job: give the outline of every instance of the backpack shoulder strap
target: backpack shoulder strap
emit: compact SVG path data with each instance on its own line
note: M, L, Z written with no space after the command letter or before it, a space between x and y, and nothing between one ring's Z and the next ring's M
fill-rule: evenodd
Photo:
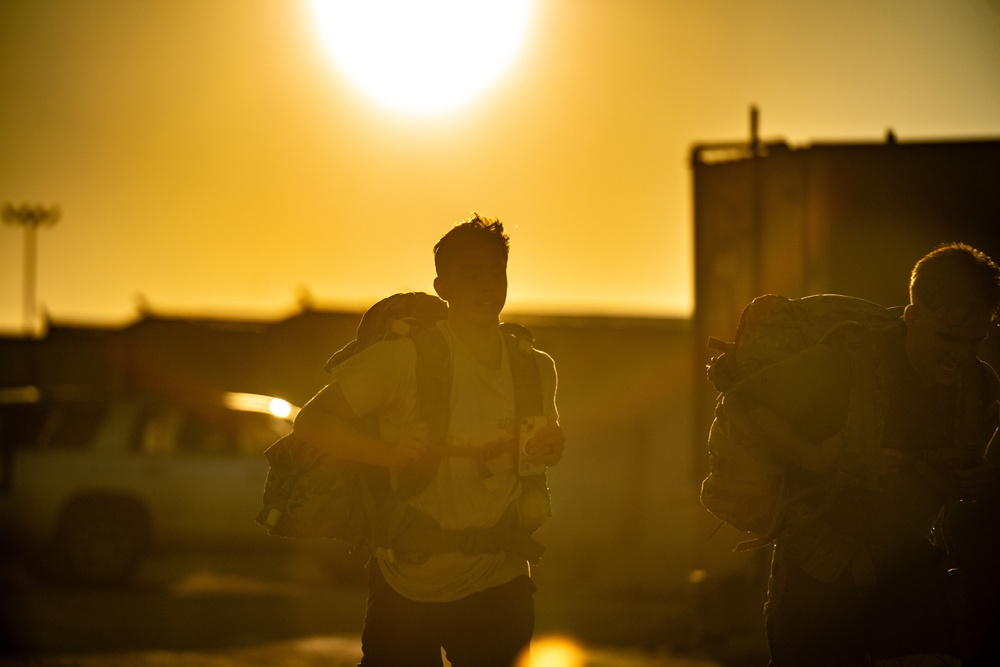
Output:
M507 349L513 380L515 399L515 417L519 420L524 417L544 414L544 402L542 394L540 374L534 355L534 350L531 339L514 334L505 332L503 336Z
M432 326L416 333L412 337L416 346L417 418L428 425L431 442L441 444L446 440L450 417L449 411L452 369L451 364L451 352L443 333L438 327ZM502 324L501 329L511 369L515 395L515 416L519 418L531 415L543 414L544 408L540 375L534 355L533 340L527 329L518 325Z
M446 440L448 430L452 371L451 366L451 351L442 331L436 326L430 326L411 336L416 346L416 401L417 419L428 425L428 434L432 443L443 445Z
M963 446L963 466L976 466L984 457L997 422L998 406L1000 399L1000 380L992 367L982 360L976 360L977 371L970 380L975 380L962 385L959 392L961 404L956 431L957 444Z
M443 530L437 524L398 500L417 490L430 479L433 471L429 469L417 473L417 478L409 480L409 487L401 477L393 508L385 513L381 552L391 558L404 557L409 558L444 551L462 551L468 553L480 553L500 550L518 553L533 563L537 562L544 548L530 537L530 531L520 524L520 515L490 528L457 530ZM432 443L444 446L450 418L449 413L452 369L450 348L440 329L431 326L412 335L417 351L417 418L427 423ZM530 341L505 331L502 338L506 346L514 384L516 418L542 413L543 403L540 376ZM536 475L535 480L544 487L544 475Z
M416 370L416 401L417 419L427 425L430 442L439 449L445 450L450 420L451 387L452 379L451 351L442 331L435 326L420 331L413 335L417 353ZM528 331L522 327L517 327L517 332L512 332L504 325L502 338L506 347L513 381L516 420L530 416L544 414L544 399L542 393L541 380L530 333L525 336L521 331Z

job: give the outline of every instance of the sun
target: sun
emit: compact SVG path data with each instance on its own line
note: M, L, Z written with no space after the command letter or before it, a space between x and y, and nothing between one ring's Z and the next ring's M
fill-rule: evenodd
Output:
M399 111L424 114L434 114L454 109L472 100L496 81L511 65L523 44L531 17L533 0L312 0L312 10L325 47L338 67L357 86L378 103Z

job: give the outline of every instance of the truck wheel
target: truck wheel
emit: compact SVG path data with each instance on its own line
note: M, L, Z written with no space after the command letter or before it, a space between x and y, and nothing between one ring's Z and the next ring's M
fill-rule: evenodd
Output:
M148 539L148 524L145 513L136 502L122 499L88 499L73 503L64 513L55 539L53 555L60 575L69 582L87 585L111 585L123 583L130 578L146 550Z

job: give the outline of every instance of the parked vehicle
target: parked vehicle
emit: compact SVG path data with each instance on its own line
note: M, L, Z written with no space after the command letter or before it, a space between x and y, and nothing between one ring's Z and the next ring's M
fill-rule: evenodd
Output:
M115 392L83 387L16 387L0 389L0 537L33 557L43 555L49 571L71 581L93 584L114 584L127 580L150 548L189 545L265 545L269 538L254 521L268 468L262 451L289 431L298 408L278 398L243 393L165 393Z

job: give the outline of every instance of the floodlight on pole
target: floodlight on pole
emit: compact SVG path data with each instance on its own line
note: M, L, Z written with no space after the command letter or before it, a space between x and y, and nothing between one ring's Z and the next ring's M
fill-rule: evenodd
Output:
M46 207L39 204L14 206L6 202L2 209L2 218L5 223L21 226L24 230L23 291L24 332L34 335L36 328L35 316L36 300L35 292L37 243L37 229L42 225L51 226L57 223L60 217L60 210L57 206Z

